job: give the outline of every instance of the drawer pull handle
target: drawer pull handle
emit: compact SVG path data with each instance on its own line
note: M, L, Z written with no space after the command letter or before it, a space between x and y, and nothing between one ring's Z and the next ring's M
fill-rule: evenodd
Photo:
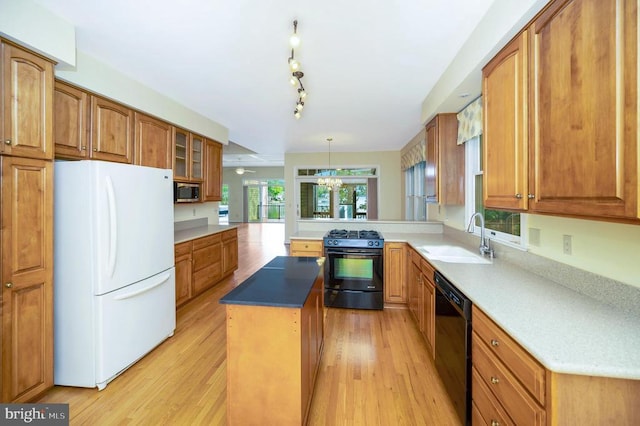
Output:
M495 339L492 339L491 342L491 346L495 347L499 346L499 341Z
M499 379L496 377L492 376L490 380L492 384L497 384L499 383Z
M500 426L500 425L499 421L495 420L491 420L491 426Z

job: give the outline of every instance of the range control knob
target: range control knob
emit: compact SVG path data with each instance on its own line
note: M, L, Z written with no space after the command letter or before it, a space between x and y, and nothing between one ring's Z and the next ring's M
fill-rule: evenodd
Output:
M337 240L333 240L333 245L337 245L338 243L338 241Z
M368 246L373 246L373 241L368 241Z

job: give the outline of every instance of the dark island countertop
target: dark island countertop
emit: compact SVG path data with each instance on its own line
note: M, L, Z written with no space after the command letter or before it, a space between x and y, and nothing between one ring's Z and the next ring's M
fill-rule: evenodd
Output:
M219 300L220 304L228 304L285 307L302 308L323 266L317 261L322 258L312 257L301 257L279 256L272 260Z

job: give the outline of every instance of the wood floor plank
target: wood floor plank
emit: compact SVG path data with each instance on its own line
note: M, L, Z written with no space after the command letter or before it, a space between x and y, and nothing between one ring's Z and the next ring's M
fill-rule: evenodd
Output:
M224 425L226 420L226 343L225 310L217 301L275 256L287 254L283 224L241 224L238 230L239 268L234 275L183 306L177 312L176 333L114 380L103 390L55 386L36 402L66 403L70 404L70 425ZM387 309L380 311L368 311L330 308L326 310L324 349L309 417L309 425L458 425L457 417L441 383L423 340L407 309Z

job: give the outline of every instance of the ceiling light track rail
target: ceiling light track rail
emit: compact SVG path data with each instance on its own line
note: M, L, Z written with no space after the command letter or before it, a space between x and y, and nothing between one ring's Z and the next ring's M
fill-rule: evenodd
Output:
M300 119L302 111L304 107L304 101L307 95L307 93L302 83L302 78L305 76L301 69L301 65L299 61L295 59L295 48L300 45L300 38L297 32L298 21L294 19L293 24L294 31L289 40L291 48L291 55L288 59L288 63L291 73L290 84L297 88L297 95L298 99L294 111L294 116L296 119Z

